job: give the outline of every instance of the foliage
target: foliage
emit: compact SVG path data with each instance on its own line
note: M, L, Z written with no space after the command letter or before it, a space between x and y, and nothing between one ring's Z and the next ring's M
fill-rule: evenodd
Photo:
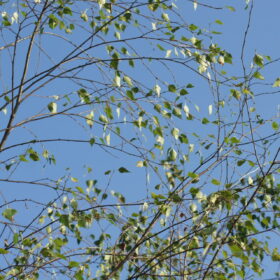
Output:
M257 52L253 53L247 45L254 12L254 0L244 2L247 25L242 27L243 38L236 48L227 51L220 38L229 34L222 18L233 15L238 21L243 8L230 6L214 6L193 0L183 1L157 0L137 1L97 0L93 1L47 0L26 1L20 0L15 7L10 1L2 1L1 44L2 75L0 148L1 154L1 239L6 241L0 246L0 279L257 279L263 274L263 261L280 262L279 251L267 237L276 238L271 233L279 231L280 187L279 180L279 116L272 109L268 113L260 107L263 94L268 100L272 94L279 93L280 77L269 77L269 69L280 60ZM203 8L206 18L195 18L196 13ZM205 20L215 14L215 20L209 24Z

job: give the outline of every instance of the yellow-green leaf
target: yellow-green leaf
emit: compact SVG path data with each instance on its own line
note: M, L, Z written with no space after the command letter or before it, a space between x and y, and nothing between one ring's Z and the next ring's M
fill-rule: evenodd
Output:
M258 71L254 73L253 77L258 78L256 79L264 80L264 76L262 76Z
M13 221L14 216L17 212L17 210L10 208L8 208L4 210L2 214L2 216L10 221Z
M264 66L264 60L262 56L258 54L255 54L254 58L253 59L254 62L257 66L262 67Z
M124 82L128 84L130 87L134 85L133 84L131 78L127 76L124 76L123 78Z
M54 102L52 102L48 104L48 108L51 113L56 113L57 111L57 104Z
M272 128L277 131L279 128L279 124L277 122L273 122L272 124Z
M94 122L93 120L94 114L92 110L90 113L91 114L86 115L86 123L91 127L92 127Z
M9 251L2 248L0 248L0 255L9 253Z
M215 179L212 179L211 183L215 185L220 185L221 184L219 180Z
M273 87L280 87L280 78L277 78L273 84L272 88Z

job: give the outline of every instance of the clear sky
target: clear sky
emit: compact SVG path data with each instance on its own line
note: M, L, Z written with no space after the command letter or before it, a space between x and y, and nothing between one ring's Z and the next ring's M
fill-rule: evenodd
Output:
M21 163L7 172L3 164L1 179L22 180L41 180L47 182L46 178L58 178L64 176L67 187L85 186L85 180L98 179L97 187L103 190L114 190L125 194L128 202L145 200L159 180L152 171L136 167L139 157L122 153L112 149L86 143L60 142L38 144L38 151L42 152L46 148L56 156L56 165L40 164L35 162ZM230 0L203 1L203 3L217 7L233 6L236 11L214 9L200 5L194 10L193 1L175 1L188 24L192 23L202 28L223 33L205 38L207 42L216 42L233 55L233 65L218 66L233 76L239 77L242 72L241 53L243 40L248 21L249 9L244 10L245 0ZM214 104L207 78L203 78L181 66L173 65L171 70L159 63L137 62L134 70L125 64L122 69L137 78L143 89L159 84L163 90L165 81L181 84L192 84L196 86L189 89L190 94L186 96L186 102L194 116L207 116L212 122L215 115L209 115L209 105ZM92 106L92 108L74 110L72 115L55 117L32 122L15 129L5 146L35 139L68 138L80 140L87 140L95 136L97 144L102 142L99 138L110 134L111 146L122 150L121 142L113 133L103 132L101 125L88 126L84 120L74 115L79 110L85 115L93 111L99 116L101 108ZM251 63L255 53L270 56L272 60L280 58L280 15L280 0L255 1L244 50L244 59L246 68L249 74ZM34 98L24 103L15 122L19 122L35 114L39 115L46 113L46 104L56 100L55 96L66 96L58 102L58 110L63 110L63 104L68 102L66 94L71 99L80 87L91 86L97 91L96 95L103 99L102 94L110 96L111 87L106 85L110 79L108 73L100 71L95 65L82 71L81 76L85 79L92 79L91 83L84 80L79 83L66 78L55 81L37 90L34 94ZM87 35L87 31L81 27L77 29L68 37L70 44L51 34L37 37L35 50L31 57L30 69L28 73L28 78L44 70L73 49L72 43L79 44ZM251 86L257 98L253 102L259 115L267 119L280 117L280 103L279 92L271 87L276 78L280 77L280 63L275 62L261 71L267 84L263 85L256 84ZM24 199L31 199L45 203L57 197L57 192L43 187L20 183L6 183L0 184L1 202ZM199 121L189 122L177 119L168 128L178 127L188 135L190 143L197 144L198 140L192 133L197 132L202 138L211 132L216 133L214 124L206 127ZM129 125L121 123L121 128L126 138L132 141L125 144L126 152L138 154L133 144L133 137L142 139L141 147L150 148L153 144L151 135L144 137L142 131L137 131ZM0 52L1 68L1 87L3 92L10 88L11 60L8 51ZM23 203L17 205L19 211L15 220L27 225L33 218L33 212L40 212L40 205ZM148 39L132 42L129 47L148 56L158 52L155 46L148 43ZM16 73L21 73L28 41L19 44ZM279 264L265 261L265 272L262 279L273 278L273 273L280 270ZM192 170L199 161L200 149L195 146L196 155L190 155L190 166L186 167L186 172ZM3 152L2 161L23 151L22 146ZM89 51L91 57L105 57L106 53L103 46ZM274 133L269 125L258 131L258 137ZM14 35L2 33L1 46L12 40ZM131 172L124 175L117 171L121 165ZM279 235L273 234L271 244L280 243ZM279 145L279 139L271 148L272 156ZM223 86L222 93L228 103L226 95L231 93ZM120 113L119 122L124 122L125 109ZM230 118L234 105L231 112L223 112L224 116ZM7 115L1 112L1 118L7 122ZM73 66L81 62L72 61L69 65ZM83 4L76 8L83 12ZM221 170L216 170L213 175L220 174ZM132 36L131 30L127 30L127 35ZM213 152L210 148L205 157ZM175 144L170 140L166 140L171 145ZM97 42L102 42L102 38L98 38ZM107 176L103 174L111 169ZM11 1L10 10L14 8ZM67 69L68 65L60 67ZM150 106L143 104L143 108ZM5 238L12 238L9 234ZM235 108L238 110L238 101ZM96 86L92 81L97 81ZM93 168L90 173L88 168ZM78 182L73 178L79 178ZM99 85L100 80L103 84Z

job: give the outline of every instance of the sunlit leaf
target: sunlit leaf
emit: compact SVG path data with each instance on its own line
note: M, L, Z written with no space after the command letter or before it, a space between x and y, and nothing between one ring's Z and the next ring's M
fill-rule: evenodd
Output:
M161 90L160 86L156 84L154 88L155 91L158 97L160 97Z
M193 4L194 10L196 10L198 5L197 2L197 0L193 0Z
M208 111L209 115L211 115L213 111L213 106L210 104L208 107Z
M272 127L275 131L279 130L279 124L278 123L274 121L273 123L272 121Z
M52 102L48 104L48 108L51 113L57 113L57 104L54 102Z
M12 222L16 213L17 213L17 210L16 209L9 208L5 209L2 213L2 216Z
M255 54L254 58L253 59L254 62L257 66L262 67L264 66L264 60L262 56L258 54Z
M254 73L253 77L258 78L256 79L264 80L264 78L258 71Z
M273 84L273 87L280 87L280 78L277 78Z
M9 253L9 251L2 248L0 248L0 255L7 254ZM0 279L1 279L1 278L0 277ZM3 277L3 279L4 279L4 278Z
M221 182L220 181L216 179L212 179L211 182L212 184L220 186L218 185L221 185Z

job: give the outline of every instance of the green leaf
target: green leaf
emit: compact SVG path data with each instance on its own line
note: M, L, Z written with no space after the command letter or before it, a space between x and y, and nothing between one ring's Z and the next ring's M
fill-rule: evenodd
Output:
M90 99L90 95L89 94L85 89L81 88L82 89L78 90L78 94L83 104L84 103L89 104L91 103Z
M202 124L208 124L209 122L210 121L206 118L203 118L202 120Z
M78 267L80 266L80 263L75 261L70 261L68 265L69 268Z
M273 87L280 87L280 78L277 78L273 84L272 88Z
M65 14L72 15L72 11L70 7L65 7L63 10L64 15Z
M16 233L15 233L13 237L13 240L14 244L17 244L19 241L20 234ZM42 219L42 216L41 217Z
M168 91L175 93L176 91L177 90L175 85L171 84L168 86Z
M220 181L216 179L212 179L211 182L212 184L217 185L221 185L221 182Z
M236 11L234 7L230 6L226 6L227 9L233 12L235 12Z
M232 64L232 55L230 53L226 52L224 54L224 61L227 63Z
M221 32L215 31L211 31L212 34L221 35L223 33Z
M241 96L241 92L237 90L233 89L229 90L231 91L231 95L236 99L239 100Z
M78 182L78 179L74 177L71 177L71 181L74 182Z
M180 132L178 128L173 128L171 131L172 136L177 140L179 136L179 132Z
M177 152L172 148L171 150L170 148L169 155L169 160L174 161L176 160L177 156Z
M257 66L262 67L264 66L264 60L262 56L258 54L255 54L254 58L253 59L254 62Z
M48 104L48 110L52 113L57 113L57 104L54 102L52 102Z
M189 94L189 92L187 90L183 89L180 90L180 95L183 96Z
M92 110L90 113L91 114L89 114L85 116L86 118L86 123L91 127L92 127L94 123L93 118L94 120L94 114Z
M48 150L44 150L42 154L44 158L48 159L49 158L49 154Z
M167 13L162 13L162 19L165 21L169 22L170 21L169 17Z
M129 173L130 171L123 167L121 167L117 170L121 173Z
M236 257L241 257L243 254L243 250L238 246L234 244L234 245L229 246L233 256Z
M262 76L258 71L254 73L253 77L258 78L256 79L264 80L264 76Z
M182 114L180 108L176 107L175 107L172 112L173 114L174 115L179 118L183 117L182 116Z
M106 105L104 109L104 111L106 114L106 115L109 119L113 119L113 115L111 107L108 105Z
M112 61L111 59L110 67L116 70L118 69L118 67L119 61L117 59L113 59Z
M131 78L127 76L124 76L123 79L125 83L127 83L131 88L133 85Z
M182 143L187 144L189 143L187 136L185 134L181 134L179 137L179 141Z
M117 72L114 79L114 84L115 86L120 87L121 85L121 79L119 73Z
M104 123L108 123L108 120L106 116L102 115L100 115L99 120Z
M193 88L195 86L193 84L189 83L189 85L188 83L186 87L189 88Z
M278 123L274 121L273 123L272 121L272 127L276 132L279 128L279 124Z
M88 20L88 14L87 16L86 12L82 12L84 13L81 13L80 17L83 21L87 22Z
M29 154L30 159L32 159L34 161L39 161L40 160L39 156L37 152L30 148L30 149L27 150L27 151Z
M247 161L244 159L242 160L237 161L237 166L241 166Z
M128 62L130 67L134 68L134 63L133 59L129 59L129 61Z
M160 194L157 194L152 192L151 195L152 198L157 200L158 199L166 199L166 197Z
M10 21L7 19L6 20L2 20L4 21L2 22L4 26L11 26L12 25Z
M58 25L59 21L52 13L50 16L49 14L49 20L48 24L51 29L53 29Z
M2 216L10 221L14 221L13 220L14 215L17 213L17 210L10 208L8 208L2 212Z
M230 141L232 144L236 144L240 142L239 139L236 138L236 137L232 137L231 136Z
M216 23L220 25L223 25L223 22L220 20L215 20L215 24Z
M251 89L249 89L245 87L245 88L242 89L242 92L245 94L249 94L253 96L253 93L249 90Z
M19 160L24 162L28 162L28 161L25 157L25 155L19 155Z
M9 251L2 248L0 248L0 255L7 254L9 253Z
M195 179L199 178L199 175L195 173L191 172L188 172L188 176L193 179Z
M193 24L191 24L188 26L189 30L194 31L199 28L195 25Z
M59 217L59 219L60 223L65 226L68 227L69 227L69 215L64 215L66 214L62 215Z
M278 251L278 248L274 248L274 249L271 256L272 261L276 261L279 262L280 260L280 255Z
M127 97L131 100L135 100L134 93L130 90L126 91L126 93Z

